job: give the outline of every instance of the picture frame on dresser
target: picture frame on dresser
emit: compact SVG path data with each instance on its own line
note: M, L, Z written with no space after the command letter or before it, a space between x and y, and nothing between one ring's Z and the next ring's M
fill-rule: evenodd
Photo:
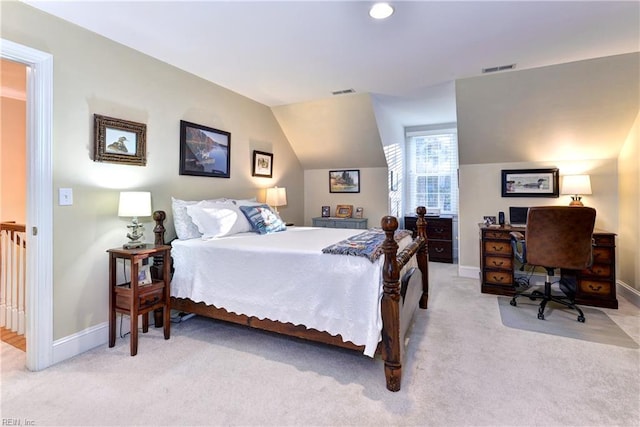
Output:
M181 120L180 123L180 140L179 175L187 175L224 178L230 178L230 168L231 136L230 132L225 131Z
M321 217L325 218L330 217L330 206L322 206L321 211Z
M353 209L353 205L337 205L335 213L336 218L350 218L352 217Z
M127 165L146 166L146 124L139 123L96 114L94 114L94 161L116 163Z
M502 183L502 197L551 197L555 198L559 197L559 168L546 168L544 169L513 169L501 171Z

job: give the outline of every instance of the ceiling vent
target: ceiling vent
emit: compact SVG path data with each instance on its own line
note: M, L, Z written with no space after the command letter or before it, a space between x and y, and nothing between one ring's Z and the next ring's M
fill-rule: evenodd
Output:
M510 65L505 65L487 68L482 68L482 73L490 73L502 71L510 70L514 69L516 64L508 64Z
M332 95L340 95L352 93L355 93L355 90L353 89L345 89L343 90L334 91L333 90Z

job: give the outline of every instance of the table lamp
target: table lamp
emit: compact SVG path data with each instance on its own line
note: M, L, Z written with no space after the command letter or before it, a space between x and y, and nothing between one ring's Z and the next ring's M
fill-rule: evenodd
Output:
M561 193L571 195L572 200L569 206L583 206L581 199L581 195L591 195L592 193L589 175L567 175L563 177Z
M144 226L138 222L138 217L151 216L151 192L120 192L119 203L118 216L123 217L132 217L132 223L126 227L131 230L127 235L129 242L124 244L122 248L129 249L142 247L146 244L141 242Z
M268 188L266 191L266 203L269 205L274 207L275 213L279 215L277 208L279 206L283 206L287 204L286 189L287 188L274 186L274 188Z

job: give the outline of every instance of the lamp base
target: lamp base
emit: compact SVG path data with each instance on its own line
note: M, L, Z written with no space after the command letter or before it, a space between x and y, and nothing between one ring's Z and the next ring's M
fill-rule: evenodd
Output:
M584 206L581 200L581 197L577 195L576 196L572 196L572 200L569 205L570 206Z
M133 249L145 247L146 244L143 242L128 242L123 245L123 249Z

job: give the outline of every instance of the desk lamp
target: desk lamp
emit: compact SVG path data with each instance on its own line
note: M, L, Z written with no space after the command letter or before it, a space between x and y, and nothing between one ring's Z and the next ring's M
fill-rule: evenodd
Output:
M120 192L119 203L118 216L123 217L132 217L132 223L126 227L131 230L127 235L129 242L123 245L123 248L128 249L143 247L146 244L140 241L143 236L143 232L144 226L138 222L138 217L151 216L151 192Z
M589 175L568 175L563 177L562 188L561 193L571 195L572 200L569 206L583 206L581 199L581 195L591 195L592 193Z
M281 187L280 188L276 186L273 188L268 188L266 191L266 203L269 205L274 207L276 213L279 217L279 213L277 209L278 206L283 206L287 204L286 189L287 188Z

